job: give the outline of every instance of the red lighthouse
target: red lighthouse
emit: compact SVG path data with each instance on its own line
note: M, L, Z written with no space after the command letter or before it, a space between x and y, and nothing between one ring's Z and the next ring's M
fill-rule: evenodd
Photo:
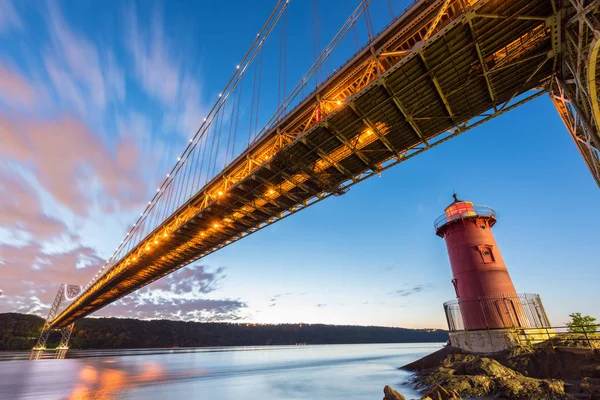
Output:
M493 235L492 228L496 222L496 216L494 210L486 206L475 206L472 202L459 200L454 193L455 201L445 208L445 213L435 221L436 234L445 239L453 276L452 282L454 286L465 330L504 328L508 327L529 326L521 305L512 301L517 294Z

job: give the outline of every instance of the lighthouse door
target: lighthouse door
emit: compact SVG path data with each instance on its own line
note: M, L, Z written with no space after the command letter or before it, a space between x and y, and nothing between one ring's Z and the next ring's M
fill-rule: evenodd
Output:
M517 327L521 326L513 303L511 299L504 299L499 299L495 302L495 306L498 318L501 326L506 328L511 327Z

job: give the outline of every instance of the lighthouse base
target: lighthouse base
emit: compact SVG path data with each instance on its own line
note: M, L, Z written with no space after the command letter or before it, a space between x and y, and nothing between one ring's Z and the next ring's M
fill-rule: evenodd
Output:
M508 349L519 346L532 345L550 339L556 335L555 330L548 328L507 328L505 329L473 330L465 331L457 331L449 333L451 345L473 353L492 353Z

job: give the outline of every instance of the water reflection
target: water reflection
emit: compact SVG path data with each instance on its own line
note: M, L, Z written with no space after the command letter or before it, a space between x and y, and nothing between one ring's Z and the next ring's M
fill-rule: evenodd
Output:
M79 379L69 397L70 400L103 399L109 399L116 398L119 393L134 389L138 386L146 383L159 384L164 375L162 366L157 362L146 360L140 362L137 371L131 371L121 370L106 364L113 364L118 361L110 359L104 360L96 366L86 365L82 368L79 374Z
M383 386L389 384L400 389L408 398L417 394L406 383L409 374L396 368L440 348L437 344L384 344L378 345L291 346L245 348L220 348L188 350L179 352L150 350L121 352L123 356L115 356L115 352L79 352L79 357L88 354L87 358L59 360L22 361L0 362L0 399L162 399L166 398L247 399L358 399L381 398Z

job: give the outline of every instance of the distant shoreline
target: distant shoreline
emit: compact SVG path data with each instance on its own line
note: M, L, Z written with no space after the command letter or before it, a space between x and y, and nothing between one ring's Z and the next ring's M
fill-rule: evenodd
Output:
M448 338L448 332L440 329L416 329L350 325L298 324L259 324L208 322L191 322L164 320L144 320L113 318L84 318L76 323L71 339L71 350L96 349L100 350L198 348L219 347L268 346L286 346L299 344L314 345L400 343L444 343ZM33 315L13 313L0 314L0 351L31 350L44 323L44 318ZM58 341L58 336L50 336L48 348L53 348L52 344Z
M83 350L73 349L69 349L67 353L67 359L133 356L142 356L172 354L208 353L229 352L273 351L282 350L289 350L296 347L300 352L304 348L310 348L330 346L357 346L388 345L399 345L406 344L408 348L420 343L360 343L358 344L329 344L307 345L298 346L294 345L269 345L247 346L226 346L204 347L170 348L146 348L142 349L138 348L128 349L89 349ZM25 350L14 351L4 350L0 350L0 362L5 361L15 361L28 360L31 351ZM431 346L432 351L443 346L444 342L427 342L422 344Z

